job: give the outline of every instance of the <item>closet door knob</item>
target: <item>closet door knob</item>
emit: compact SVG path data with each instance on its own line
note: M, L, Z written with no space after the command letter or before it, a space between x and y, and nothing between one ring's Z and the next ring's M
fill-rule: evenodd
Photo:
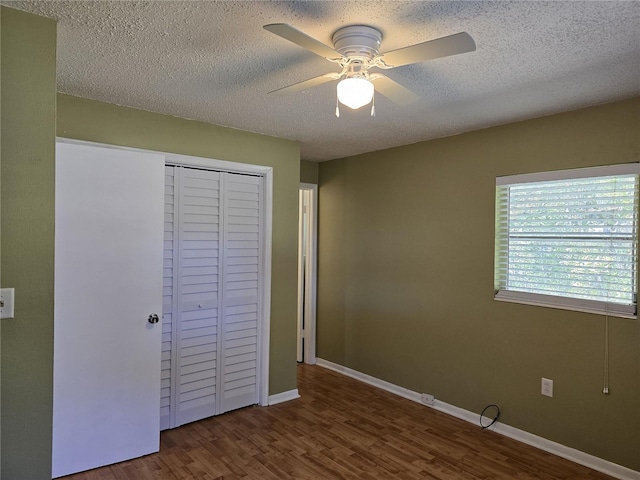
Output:
M155 324L159 322L159 318L157 314L150 314L148 318L148 322L152 324Z

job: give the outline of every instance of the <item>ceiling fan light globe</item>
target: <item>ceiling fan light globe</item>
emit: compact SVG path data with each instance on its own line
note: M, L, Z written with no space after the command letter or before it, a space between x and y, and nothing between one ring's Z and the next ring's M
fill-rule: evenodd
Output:
M372 101L374 93L374 84L365 78L359 77L352 77L341 80L337 86L337 94L339 102L354 110L368 104Z

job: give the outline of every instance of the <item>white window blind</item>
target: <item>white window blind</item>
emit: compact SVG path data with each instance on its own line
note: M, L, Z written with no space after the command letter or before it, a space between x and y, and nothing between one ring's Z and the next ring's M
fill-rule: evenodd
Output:
M637 269L638 177L640 170L638 164L621 165L497 178L496 199L495 283L496 299L627 317L636 317Z

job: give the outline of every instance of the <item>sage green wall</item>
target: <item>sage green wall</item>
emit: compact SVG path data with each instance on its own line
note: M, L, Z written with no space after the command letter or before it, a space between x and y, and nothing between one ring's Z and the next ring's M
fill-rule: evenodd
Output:
M15 288L15 319L2 320L1 350L1 416L2 478L9 479L47 480L51 478L51 453L53 373L54 207L56 64L56 25L54 21L1 6L1 157L1 285Z
M347 258L349 254L347 250L347 194L349 182L348 175L348 160L336 160L321 163L319 171L318 212L318 257L316 331L316 348L317 356L346 366L345 331L348 307L346 289L350 286L346 276Z
M318 184L318 180L319 164L315 162L300 160L300 182L314 184Z
M438 399L477 413L492 402L500 406L504 423L639 471L640 465L640 320L610 318L610 395L602 395L604 332L604 316L493 301L495 176L640 161L640 98L493 128L320 164L319 190L318 356L410 389L433 394ZM554 398L540 395L540 377L554 379Z
M273 214L270 352L270 394L296 389L296 347L298 194L300 178L299 145L294 142L195 121L113 105L66 95L59 94L57 106L57 132L60 137L208 158L261 165L273 167Z

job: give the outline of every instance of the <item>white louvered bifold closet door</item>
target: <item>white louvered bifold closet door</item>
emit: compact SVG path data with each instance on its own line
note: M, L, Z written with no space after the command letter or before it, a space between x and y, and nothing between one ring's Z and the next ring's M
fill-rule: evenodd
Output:
M164 293L161 416L161 428L171 428L230 410L257 403L258 315L261 215L261 178L257 177L178 167L167 167L165 213L165 289Z
M258 322L260 282L261 178L235 174L226 174L224 186L224 218L223 303L224 315L221 363L222 382L221 386L222 412L258 403L257 373L258 365Z
M175 426L180 425L216 414L216 383L218 358L218 313L219 295L218 286L220 249L219 238L220 172L180 168L176 168L179 183L178 216L179 220L178 239L178 274L176 279L178 300L177 309L178 315L177 326L174 330L176 341L176 391L174 399L175 410Z

